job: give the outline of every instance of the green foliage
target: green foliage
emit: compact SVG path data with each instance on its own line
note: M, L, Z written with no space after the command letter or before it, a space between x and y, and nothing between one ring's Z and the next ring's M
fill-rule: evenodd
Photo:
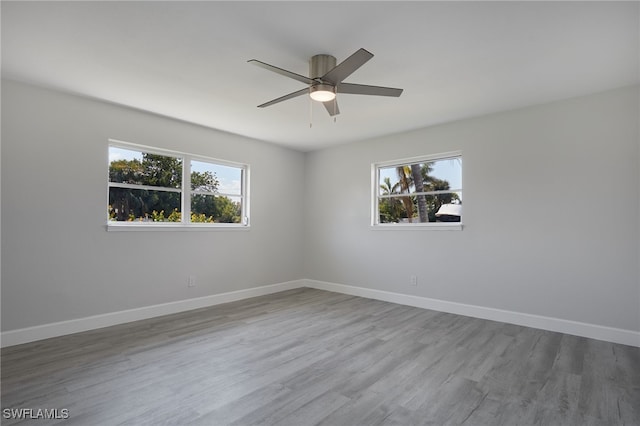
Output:
M217 192L219 182L216 176L209 171L203 172L191 172L191 189L193 190L197 189L198 190L210 192Z
M394 197L392 198L384 198L379 201L379 205L380 219L382 223L393 223L398 222L402 217L406 217L406 212L404 212L402 203L399 198ZM383 184L379 185L383 195L389 195L398 193L400 183L399 182L394 185L392 185L389 177L385 177Z
M164 210L162 210L159 212L155 211L152 211L152 220L155 222L163 222L166 220L164 214Z
M109 181L113 182L134 184L138 184L143 178L143 165L139 160L135 159L130 161L126 160L115 160L110 163L109 172Z
M182 160L177 158L173 157L144 153L142 164L144 172L142 184L170 188L180 188L182 184Z
M169 215L165 217L165 213L163 209L159 212L155 210L151 212L151 220L155 222L181 222L181 212L178 211L178 209L174 209Z
M240 223L241 215L241 204L233 201L229 198L225 196L197 194L192 197L191 209L194 214L215 218L212 220L217 223Z
M241 215L241 207L240 203L233 202L232 200L227 197L215 197L217 202L216 206L219 212L218 220L216 221L223 223L240 223Z
M199 214L191 212L191 222L194 223L213 223L214 221L213 216L207 216L203 213Z

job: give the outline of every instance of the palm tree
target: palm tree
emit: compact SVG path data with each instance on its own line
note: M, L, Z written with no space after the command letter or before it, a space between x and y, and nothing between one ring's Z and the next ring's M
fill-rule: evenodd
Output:
M392 185L389 177L385 177L383 183L379 185L382 192L382 195L390 195L397 192L398 183Z
M424 184L422 176L422 169L419 164L411 164L411 173L416 192L420 193L424 192ZM425 194L418 194L417 198L419 221L422 223L429 221L427 204Z
M410 166L406 165L396 167L396 171L398 176L401 190L400 192L403 193L410 194L410 189L412 182L412 175ZM404 205L409 222L413 222L413 202L410 196L400 197L401 201Z
M395 197L385 197L380 200L378 208L381 217L380 219L382 223L397 223L402 214L401 202ZM399 183L391 184L391 181L389 177L385 177L383 183L379 185L383 195L389 195L398 193Z

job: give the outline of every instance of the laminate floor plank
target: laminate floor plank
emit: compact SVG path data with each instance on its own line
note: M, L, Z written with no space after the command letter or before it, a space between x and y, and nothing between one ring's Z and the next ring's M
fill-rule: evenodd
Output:
M2 425L255 425L301 426L312 425L344 426L405 425L640 425L640 349L595 340L312 289L298 289L210 307L1 349L2 408L68 409L69 419L2 419Z

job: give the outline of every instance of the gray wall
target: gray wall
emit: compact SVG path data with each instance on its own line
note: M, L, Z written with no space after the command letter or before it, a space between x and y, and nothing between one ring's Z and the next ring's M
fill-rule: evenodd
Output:
M304 273L311 279L558 318L640 331L639 234L638 88L625 89L443 125L309 153L306 165L307 223ZM463 231L392 231L372 230L370 225L371 182L370 163L456 150L463 150L464 224ZM409 287L409 275L418 275L418 287Z
M303 277L302 216L296 211L300 207L291 194L301 194L303 189L304 155L296 151L121 107L7 81L2 82L2 330L8 330L299 279ZM251 231L169 232L107 232L105 228L108 142L110 138L251 164ZM197 276L197 286L191 289L186 286L188 274Z
M478 118L304 154L264 143L117 106L8 81L2 81L2 331L306 278L640 331L640 193L638 119L638 88L622 89L566 101ZM171 232L107 232L104 227L108 137L251 164L251 231ZM382 231L370 229L370 166L373 162L461 149L464 157L464 229L460 231ZM198 287L186 288L187 275L198 276ZM418 287L409 286L409 275L418 275Z

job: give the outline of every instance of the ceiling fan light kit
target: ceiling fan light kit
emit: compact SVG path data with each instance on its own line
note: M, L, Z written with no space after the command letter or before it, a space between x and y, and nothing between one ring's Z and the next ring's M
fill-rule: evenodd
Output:
M309 78L254 59L247 61L253 64L309 85L305 88L257 106L262 108L309 93L311 99L322 103L331 117L339 114L336 98L337 94L352 94L399 97L404 89L346 83L342 82L365 63L372 58L373 54L362 48L337 65L335 56L323 54L313 56L309 62Z
M310 96L312 100L320 102L325 102L334 100L336 98L335 87L330 85L322 84L318 84L310 87Z

